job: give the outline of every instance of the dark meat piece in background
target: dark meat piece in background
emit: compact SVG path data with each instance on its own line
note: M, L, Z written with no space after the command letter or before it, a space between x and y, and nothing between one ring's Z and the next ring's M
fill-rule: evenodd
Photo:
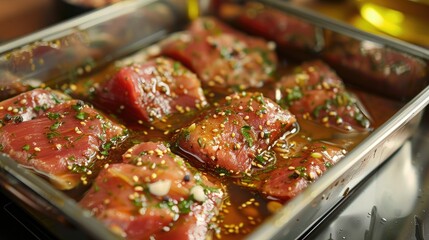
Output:
M277 59L274 50L274 45L267 42L262 39L249 36L235 30L215 19L206 17L193 21L187 32L181 33L168 39L161 44L161 55L165 55L173 58L181 62L197 74L202 81L203 85L210 87L221 92L225 92L225 88L233 88L246 89L250 87L261 87L264 83L272 80L272 76L276 69L277 63Z
M295 146L282 160L277 162L275 168L263 177L260 177L259 186L260 191L271 199L276 199L283 202L293 198L315 181L331 167L345 156L345 151L337 147L325 143L317 142L311 142L301 146Z
M371 130L371 122L364 108L353 94L347 91L342 81L330 67L321 61L315 60L316 61L306 62L296 68L293 73L283 76L277 85L275 96L276 101L282 106L289 109L297 117L316 121L328 127L332 127L344 131L367 131Z
M94 98L95 103L99 108L118 115L121 118L129 122L150 124L156 121L163 121L174 113L185 113L194 110L203 108L207 104L200 82L195 74L183 67L180 63L167 58L160 57L149 61L141 65L132 65L122 68L110 79L102 83Z
M186 156L197 165L216 171L221 175L240 174L251 171L252 164L258 164L253 162L278 139L284 137L286 133L295 130L295 117L286 110L284 110L277 104L260 93L247 93L243 92L234 94L227 97L212 109L206 111L189 126L181 130L175 137L178 152Z
M162 142L144 142L133 147L124 153L123 157L124 163L113 164L101 171L93 185L80 202L83 207L89 209L93 215L104 222L111 230L128 239L206 239L210 231L210 220L217 215L223 196L222 190L208 180L205 176L186 164L184 160L170 151Z
M125 137L124 128L114 123L80 100L70 100L56 105L48 109L41 115L28 121L11 123L0 128L0 143L1 151L8 154L19 163L47 177L58 189L65 190L75 188L80 182L86 184L90 175L95 174L99 165L104 165L103 161L111 148ZM53 105L50 93L42 94L38 104L48 102ZM22 95L39 98L32 93Z
M399 100L407 99L414 96L427 86L429 82L428 77L428 64L422 60L417 58L373 42L367 41L360 41L344 36L334 34L331 38L330 44L324 51L322 57L328 63L342 76L345 81L356 85L384 96Z
M0 102L0 126L3 126L9 123L17 123L21 122L28 121L42 115L51 108L61 103L70 98L64 94L56 91L43 89L35 89L30 91L22 93L16 96Z
M238 24L245 31L255 35L260 36L268 40L274 41L279 49L290 57L298 57L304 53L312 53L320 51L324 45L324 38L322 29L317 27L298 18L272 8L267 7L261 4L255 3L247 3L233 21L234 24ZM295 52L301 53L301 54L297 56Z

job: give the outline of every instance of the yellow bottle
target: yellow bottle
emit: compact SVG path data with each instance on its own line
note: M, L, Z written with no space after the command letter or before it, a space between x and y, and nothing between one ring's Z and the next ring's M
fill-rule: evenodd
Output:
M429 0L413 0L415 1L407 0L357 0L358 5L361 17L364 19L380 31L400 39L423 46L429 47Z

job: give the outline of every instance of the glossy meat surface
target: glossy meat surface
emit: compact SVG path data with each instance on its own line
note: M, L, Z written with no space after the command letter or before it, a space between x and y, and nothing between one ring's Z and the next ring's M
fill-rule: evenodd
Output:
M400 100L414 96L426 86L428 82L424 80L428 73L428 64L421 59L370 41L358 41L345 36L340 36L334 33L330 46L323 52L323 59L331 65L336 68L338 72L347 77L345 80L351 83L381 95Z
M275 97L279 104L287 108L298 117L311 120L316 121L328 127L333 127L345 131L367 131L371 130L371 121L364 108L357 99L351 92L347 91L342 81L330 67L321 61L317 60L304 63L295 68L294 73L283 76L277 85Z
M260 38L252 37L233 29L217 20L213 18L205 17L193 21L187 31L176 36L168 39L162 43L161 49L161 54L171 57L181 62L197 74L205 86L222 92L226 88L232 88L246 89L250 87L261 87L266 82L273 80L272 75L277 67L277 58L274 51L274 46Z
M191 72L184 67L180 63L164 57L160 57L149 61L140 65L136 64L121 68L111 79L102 84L94 99L98 107L102 108L108 112L116 114L127 122L135 122L150 124L151 122L163 120L175 113L183 113L202 108L207 104L199 79Z
M180 152L188 156L193 156L189 159L196 164L213 170L221 174L233 175L250 171L255 158L270 147L275 141L284 136L284 134L293 129L296 119L289 111L281 109L279 105L269 99L264 97L261 93L247 93L243 92L228 96L214 108L202 113L200 117L189 126L181 130L177 135L175 140Z
M114 123L101 114L96 110L79 100L71 100L56 105L49 109L41 115L33 119L21 122L12 123L0 128L0 144L2 152L7 153L19 163L26 167L31 168L48 178L57 188L65 190L74 188L81 183L86 184L88 176L95 172L108 154L109 150L124 137L124 127Z
M48 90L42 89L36 89L19 94L16 96L5 100L0 103L0 125L6 125L10 123L18 123L28 121L33 119L44 114L48 110L53 107L63 102L67 99L70 99L67 96L57 91Z
M222 191L203 175L186 164L185 160L174 154L170 150L163 142L144 142L133 147L125 152L123 156L124 163L112 164L101 172L95 181L92 188L85 195L79 204L90 210L94 215L105 223L115 232L128 239L205 239L210 229L210 221L217 214L223 195Z
M309 143L291 150L288 157L280 162L276 163L275 169L268 174L260 181L262 182L259 188L262 193L272 199L276 199L283 202L291 199L297 195L315 181L332 166L345 156L345 152L343 149L327 144L319 142L312 143Z
M268 40L274 41L280 49L285 50L315 52L320 50L323 46L324 42L321 30L314 25L304 21L298 18L284 13L275 9L266 7L260 4L254 3L248 3L244 8L237 18L235 22L242 27L244 31L263 37Z

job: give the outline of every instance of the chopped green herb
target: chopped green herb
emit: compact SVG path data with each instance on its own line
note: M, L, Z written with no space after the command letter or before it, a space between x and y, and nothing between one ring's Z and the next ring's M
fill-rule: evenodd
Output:
M317 118L320 116L320 112L324 107L325 106L320 106L320 105L316 107L313 111L313 115L316 119Z
M55 122L54 124L50 126L50 130L53 131L57 130L61 125L61 122Z
M241 133L245 139L245 140L250 148L251 146L252 148L254 141L252 137L250 132L252 131L251 127L247 125L246 125L242 127L241 128Z
M331 162L326 162L324 163L325 167L329 168L333 166Z
M87 115L85 112L79 112L74 116L78 119L81 120L85 120L85 119Z
M174 73L178 73L178 72L180 69L180 63L176 61L173 63L173 67Z
M222 175L229 176L230 174L228 170L224 168L220 167L215 168L214 170L217 174Z
M60 136L60 133L56 131L53 131L46 133L47 138L50 140L56 137Z
M199 145L199 147L203 148L205 145L204 140L203 139L199 137L197 140L197 141Z
M48 114L47 112L47 117L51 120L55 120L59 118L60 116L60 114L59 113L55 113L49 112Z
M301 99L303 97L303 93L302 93L300 88L298 87L300 86L294 86L290 91L286 97L286 102L289 104L293 102L294 101Z
M22 150L27 151L29 151L30 147L30 146L31 145L27 144L23 146L22 149Z
M186 199L178 202L177 207L178 205L179 211L182 214L186 214L191 212L191 207L193 203L193 201L191 197L190 199Z
M261 164L265 164L266 161L265 160L262 155L259 155L255 157L255 161Z
M58 104L62 102L55 94L51 94L52 99L54 100L56 104Z

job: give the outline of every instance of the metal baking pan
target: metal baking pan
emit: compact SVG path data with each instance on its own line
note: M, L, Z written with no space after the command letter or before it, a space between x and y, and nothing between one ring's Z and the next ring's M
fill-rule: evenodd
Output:
M44 84L59 86L66 81L73 81L76 77L98 69L115 60L120 59L161 40L174 31L182 29L188 21L188 2L179 0L163 1L139 0L141 1L125 1L70 20L7 44L0 46L0 75L3 81L8 81L7 87L1 86L0 98L13 94L21 89L22 85L37 85ZM423 110L429 103L429 78L426 74L412 91L401 91L397 94L402 104L401 109L369 135L342 160L296 197L288 202L276 213L267 219L248 235L247 239L286 239L305 238L312 228L319 223L337 206L351 195L356 187L402 145L418 129ZM62 239L105 239L114 239L118 238L101 223L80 207L73 198L51 186L48 182L16 164L14 160L5 155L0 155L0 182L3 190L22 206L34 215L42 215L47 222L42 222L57 236ZM322 32L324 37L341 36L360 43L372 43L382 47L415 57L426 63L426 73L428 73L429 54L428 50L393 39L372 35L309 11L298 8L286 2L270 0L261 2L316 26ZM199 14L216 14L223 5L231 2L213 1L214 4L200 5ZM312 57L324 58L324 47L307 54ZM28 58L16 59L13 55L27 53ZM43 64L34 60L36 56L44 59ZM62 227L53 227L53 223Z

